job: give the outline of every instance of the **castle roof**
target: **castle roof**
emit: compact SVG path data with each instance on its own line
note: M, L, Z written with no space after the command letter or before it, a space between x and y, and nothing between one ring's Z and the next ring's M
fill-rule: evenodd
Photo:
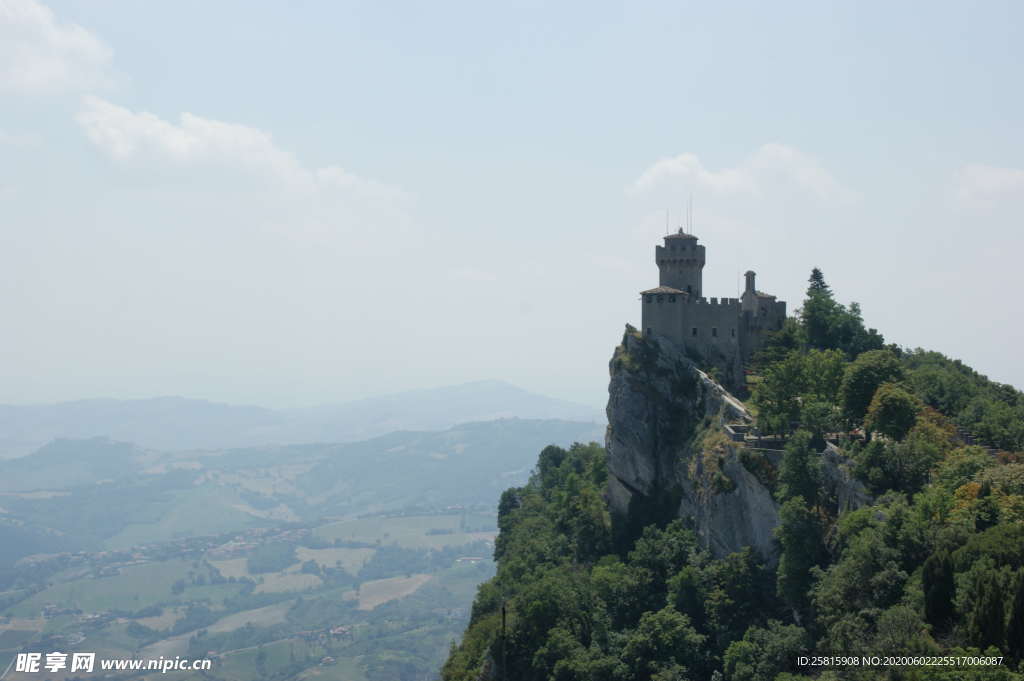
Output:
M666 239L687 239L698 240L696 235L685 233L681 228L675 233L669 234L664 237Z
M684 295L689 295L684 291L666 286L660 286L655 288L643 291L640 291L641 295L650 294L661 294Z

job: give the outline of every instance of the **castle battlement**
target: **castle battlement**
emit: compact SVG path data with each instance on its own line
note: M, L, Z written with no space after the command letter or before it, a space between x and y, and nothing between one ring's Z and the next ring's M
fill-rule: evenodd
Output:
M736 298L723 298L711 297L710 299L701 297L695 301L699 304L703 304L713 306L725 307L738 306L740 305L740 300Z
M702 295L702 271L705 264L706 250L696 236L680 231L664 237L664 245L655 246L655 260L659 270L659 287L641 292L643 334L665 337L683 347L687 353L700 359L707 365L721 368L724 382L731 387L740 386L743 379L743 366L762 343L765 334L782 328L786 313L786 303L755 289L755 272L747 270L745 291L740 298L722 297L706 297Z

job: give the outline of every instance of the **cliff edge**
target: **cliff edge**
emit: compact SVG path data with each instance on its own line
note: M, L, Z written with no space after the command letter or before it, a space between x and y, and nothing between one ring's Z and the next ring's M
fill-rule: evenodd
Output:
M773 531L780 520L772 489L781 453L755 451L729 439L724 428L726 424L752 425L753 418L743 404L687 358L682 349L664 338L643 336L629 325L611 360L606 442L609 475L608 498L610 509L623 531L634 532L652 522L665 522L675 517L689 519L705 547L718 557L751 546L771 563L778 557ZM847 473L844 459L835 451L822 457L823 475L843 511L865 504L870 498Z

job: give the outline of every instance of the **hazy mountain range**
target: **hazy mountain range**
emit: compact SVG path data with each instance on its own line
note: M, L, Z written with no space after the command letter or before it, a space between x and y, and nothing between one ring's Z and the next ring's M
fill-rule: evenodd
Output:
M437 510L453 505L477 505L490 512L504 488L524 484L539 452L545 445L600 440L604 427L593 423L513 418L462 424L440 431L398 431L360 442L267 446L215 450L166 452L103 438L55 440L27 456L0 462L0 569L31 553L114 548L279 524L283 522L414 509Z
M552 419L604 424L604 413L596 408L535 394L502 381L488 380L426 390L411 391L341 404L297 409L275 409L253 406L232 405L179 397L162 397L136 400L90 399L47 405L0 405L0 459L25 455L56 438L81 438L106 437L164 451L278 445L318 442L347 442L363 440L398 430L439 430L461 423L507 418Z

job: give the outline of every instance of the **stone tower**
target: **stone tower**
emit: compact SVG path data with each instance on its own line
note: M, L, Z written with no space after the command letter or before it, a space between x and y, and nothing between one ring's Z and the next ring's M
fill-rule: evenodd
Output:
M684 233L681 228L677 233L664 236L664 246L656 246L656 262L659 269L659 284L686 292L694 299L702 297L702 271L705 264L705 247L699 244L696 236Z
M728 388L742 391L746 389L744 366L762 344L767 333L781 329L786 316L786 303L756 289L756 276L752 270L745 273L745 290L741 298L704 298L702 287L702 271L705 264L705 247L699 244L697 237L680 231L664 237L664 245L656 246L656 263L659 269L659 287L641 292L643 334L664 337L682 347L705 368L716 367L720 381Z

